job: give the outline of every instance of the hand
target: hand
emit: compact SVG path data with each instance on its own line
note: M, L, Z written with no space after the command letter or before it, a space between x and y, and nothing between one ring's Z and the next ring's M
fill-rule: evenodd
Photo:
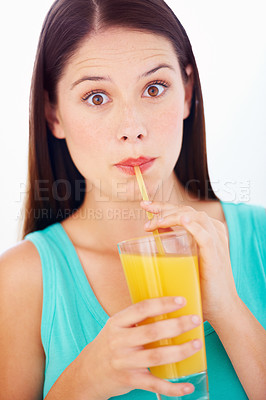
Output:
M156 229L173 227L178 225L183 227L192 234L198 245L199 251L199 260L203 315L214 327L216 319L226 315L227 311L231 308L232 302L239 301L234 282L231 266L228 241L224 224L216 219L210 217L204 212L197 211L191 207L180 207L175 205L158 202L153 202L149 205L141 201L141 207L146 210L154 214L154 218L145 225L145 230L150 232Z
M181 345L169 346L164 346L154 349L144 349L145 344L158 340L177 336L198 326L201 322L193 322L192 315L179 317L139 326L135 326L147 318L175 311L186 305L185 298L164 297L142 301L131 306L111 317L94 341L87 345L81 353L83 360L82 370L93 376L95 399L103 399L124 394L134 389L141 389L170 396L181 396L194 392L194 386L189 383L172 383L154 376L149 372L148 367L180 361L192 355L203 347L200 340L189 341Z

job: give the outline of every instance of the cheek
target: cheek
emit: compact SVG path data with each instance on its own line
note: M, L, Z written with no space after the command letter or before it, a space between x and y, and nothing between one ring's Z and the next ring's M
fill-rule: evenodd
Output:
M66 143L72 160L76 167L83 176L88 178L88 171L95 176L100 172L99 165L99 158L102 157L102 153L104 148L101 132L97 131L97 126L94 127L86 121L81 118L76 118L71 114L71 118L65 118L64 123L64 128L66 136Z
M65 118L65 122L64 127L66 135L66 140L71 151L76 153L77 151L80 155L84 154L88 154L88 149L90 149L90 153L97 153L97 152L103 144L101 138L102 136L96 124L88 123L88 120L86 118L82 118L82 116L75 117L73 114L69 113L69 118Z
M183 120L181 110L173 107L172 109L168 109L164 111L159 113L156 117L156 130L159 141L163 144L168 144L168 146L175 143L176 144L182 142L183 124Z

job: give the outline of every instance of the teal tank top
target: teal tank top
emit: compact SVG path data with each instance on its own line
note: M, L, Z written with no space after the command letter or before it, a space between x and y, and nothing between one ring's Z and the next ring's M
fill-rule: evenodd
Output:
M29 240L36 246L41 259L43 279L43 308L42 313L41 336L46 358L43 394L44 399L54 383L69 364L77 357L84 347L94 339L105 325L109 317L98 301L86 277L75 249L61 224L57 222L43 230L30 233L24 239ZM264 207L221 202L228 227L231 264L238 294L261 324L266 328L266 278L265 274L266 258L266 216ZM207 320L204 324L210 397L214 400L240 400L248 399L218 336ZM156 400L156 394L140 390L133 390L127 394L111 398L122 400ZM190 400L188 395L183 398Z

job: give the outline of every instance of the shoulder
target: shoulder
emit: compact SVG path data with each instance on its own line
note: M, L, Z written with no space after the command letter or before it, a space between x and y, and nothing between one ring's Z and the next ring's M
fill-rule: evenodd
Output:
M222 202L223 209L227 219L236 220L241 226L245 227L249 227L255 229L256 231L260 231L266 233L266 210L264 206L252 204L240 203L236 203Z
M265 213L266 210L264 206L255 204L245 203L240 203L242 202L237 203L221 201L223 208L229 208L236 211L236 212L241 213Z
M224 212L229 225L229 229L231 232L231 238L237 245L233 254L237 254L242 263L244 259L251 265L255 265L255 258L257 261L257 265L260 266L261 271L265 270L266 256L266 211L264 206L244 203L223 203Z
M34 287L39 286L40 289L42 283L41 272L41 262L39 254L34 244L28 240L24 240L10 248L0 255L0 285L3 286L3 282L6 285L15 285L18 290L22 290L26 288Z
M19 399L41 398L43 380L44 362L45 358L41 340L42 289L42 282L41 261L36 247L29 240L24 240L6 251L0 257L0 351L1 355L0 366L0 375L4 380L0 379L1 383L1 390L0 399L21 398Z
M5 311L14 308L14 313L16 313L23 308L25 315L26 305L28 311L38 315L41 311L42 301L42 279L41 262L39 254L34 244L27 240L25 240L20 242L3 253L0 257L0 301L4 302L5 306Z

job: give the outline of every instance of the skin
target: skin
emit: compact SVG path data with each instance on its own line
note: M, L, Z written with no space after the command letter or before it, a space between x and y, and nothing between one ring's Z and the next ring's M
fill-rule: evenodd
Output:
M166 39L156 35L117 28L113 28L91 37L83 43L66 67L58 86L58 101L55 107L46 101L46 116L51 130L56 138L65 138L74 163L85 178L87 190L83 204L73 218L69 218L64 225L75 244L80 248L91 248L103 250L103 242L110 251L121 240L143 234L143 224L146 218L145 213L140 214L142 218L131 218L129 227L128 220L121 217L122 210L139 211L141 196L135 177L125 175L113 165L126 157L148 156L157 158L153 166L144 173L145 184L151 199L168 201L175 204L186 205L205 210L206 205L211 216L225 220L220 206L211 202L201 202L183 189L173 171L181 149L183 130L183 121L189 114L193 85L193 75L191 67L187 65L188 82L184 84L177 58L171 43ZM100 98L103 104L99 106L93 105L93 96L85 102L81 99L91 90L104 91ZM109 76L113 82L98 82L86 81L72 86L86 75ZM174 70L164 68L145 78L138 80L139 76L162 63L170 64ZM103 219L83 218L92 210L100 209ZM149 85L156 80L165 80L170 84L167 89L160 85ZM150 87L162 94L153 96L148 92ZM112 219L109 213L110 209L117 211Z
M65 138L74 163L86 179L88 188L93 187L93 197L90 192L86 200L86 206L90 206L91 197L95 199L105 197L108 202L120 200L136 202L142 200L134 177L127 177L113 165L121 160L130 157L136 158L141 155L153 157L157 157L156 163L147 176L148 189L152 192L158 183L170 185L174 182L173 170L181 149L183 119L188 116L192 91L192 80L184 87L177 58L170 43L165 39L150 34L128 31L121 33L121 29L113 29L86 40L66 68L63 76L58 85L58 103L52 117L48 109L48 119L54 135L58 138ZM110 76L113 82L99 82L86 81L72 85L85 75ZM138 76L162 63L170 64L174 70L163 68L148 77L139 80ZM96 106L97 96L92 97L86 101L80 101L89 91L98 89L107 93L100 95L100 100L103 104ZM168 89L159 84L152 86L157 95L148 94L148 83L157 79L169 82ZM117 187L124 184L124 194ZM187 66L187 72L191 76L191 67ZM119 46L113 45L119 41Z
M152 365L161 365L188 357L201 348L202 343L192 341L178 347L143 350L143 344L167 337L173 337L193 328L203 321L193 322L192 315L138 327L134 325L148 317L169 312L184 306L187 299L162 298L145 301L131 306L116 249L117 242L152 230L183 226L195 237L200 251L200 273L203 301L203 312L218 334L250 399L261 400L266 389L263 378L265 367L263 353L266 343L264 330L238 297L232 275L226 227L219 203L202 202L188 196L172 172L182 144L182 125L189 112L193 83L193 72L187 65L188 83L183 83L177 59L172 47L166 39L155 35L115 28L87 38L67 65L58 86L58 102L55 106L46 101L46 117L52 132L58 138L65 138L74 162L86 179L87 191L83 205L75 215L63 221L63 226L76 248L84 270L98 299L111 318L99 334L62 373L47 395L45 400L80 399L103 400L138 388L173 396L181 396L194 390L191 384L175 384L153 377L146 368ZM2 256L0 262L0 350L1 354L0 369L2 377L0 399L40 400L43 382L44 356L40 338L41 298L42 293L40 260L37 251L31 243L25 241ZM154 201L150 204L142 203L134 177L127 177L113 165L122 159L139 155L156 156L156 162L144 173L145 183ZM92 89L103 90L107 93L107 104L95 109L81 99ZM158 100L147 96L147 85L156 79L169 81L169 89ZM109 75L113 82L84 82L72 86L85 75ZM138 81L136 77L163 62L171 64L175 70L162 69L150 76ZM121 219L123 210L143 210L144 218ZM88 217L88 211L100 207L103 217L97 220ZM146 221L145 211L151 211L155 216L150 226L143 226ZM118 218L106 218L109 208L118 210ZM156 190L159 181L162 189L161 199ZM123 194L118 188L124 184ZM23 358L23 369L19 362Z

